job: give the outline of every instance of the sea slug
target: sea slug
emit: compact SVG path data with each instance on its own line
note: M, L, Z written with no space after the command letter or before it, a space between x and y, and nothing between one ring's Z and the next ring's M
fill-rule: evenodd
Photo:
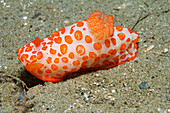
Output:
M46 37L40 40L38 36L31 42L18 49L18 58L19 60L31 74L44 81L57 82L61 81L65 75L69 73L83 70L92 69L106 69L122 64L135 58L138 52L136 43L139 38L138 33L134 32L129 28L123 28L122 26L118 26L114 27L113 15L109 15L103 14L97 10L92 12L88 18L81 22L77 22L72 25L67 27L63 27L59 32L57 31L53 33L50 37Z

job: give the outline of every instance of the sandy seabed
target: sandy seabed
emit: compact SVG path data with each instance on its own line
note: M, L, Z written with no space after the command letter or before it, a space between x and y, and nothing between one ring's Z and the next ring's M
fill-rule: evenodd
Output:
M0 0L0 32L1 30L0 37L0 113L13 112L11 113L26 112L56 112L60 113L83 112L97 113L104 112L110 113L111 112L159 112L166 113L170 112L169 99L169 87L168 83L170 80L168 75L170 66L169 47L170 38L169 38L169 22L168 18L169 12L169 0L137 0L102 0L96 0L92 1L88 0L31 0L27 1L22 0L8 1ZM113 15L115 26L120 25L131 28L134 32L138 32L140 37L138 44L138 53L135 59L124 64L107 70L103 70L75 73L71 74L63 81L56 83L44 82L38 79L25 70L24 66L19 61L17 57L17 49L25 44L34 40L37 35L41 38L51 35L55 31L72 24L77 21L81 21L88 17L90 13L95 10L99 10L103 13Z

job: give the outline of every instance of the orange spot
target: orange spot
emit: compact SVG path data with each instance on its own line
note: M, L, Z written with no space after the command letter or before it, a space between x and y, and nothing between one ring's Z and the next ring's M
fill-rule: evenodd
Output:
M48 37L48 39L52 41L54 39L52 37Z
M115 56L112 60L117 60L119 56Z
M38 63L29 63L31 64L26 64L25 67L29 72L33 72L31 71L36 70L41 68L45 65L44 64Z
M130 42L130 38L129 37L126 41L126 42Z
M34 54L38 51L32 51L32 54Z
M67 52L67 45L66 44L62 44L61 46L60 44L60 50L62 54L66 54Z
M72 34L74 31L74 29L73 29L75 26L76 25L72 26L70 30L70 34Z
M59 63L59 58L55 58L54 61L54 63Z
M110 49L108 53L109 54L113 55L116 54L117 50L116 49L112 50L114 49Z
M129 28L127 28L130 33L132 34L134 32Z
M73 68L72 70L71 68L71 72L76 72L77 70L77 68Z
M61 57L63 55L60 53L58 53L58 56Z
M68 42L66 43L71 44L73 41L70 35L66 35L65 38L65 42Z
M39 68L37 72L40 74L44 73L43 72L43 70L42 72Z
M77 53L81 55L85 54L85 50L84 46L80 45L77 45L76 50Z
M90 57L87 56L82 57L83 60L86 60Z
M29 52L32 51L32 47L30 46L26 48L25 51L25 52Z
M53 36L60 36L59 32L57 31L56 30L53 34L55 35Z
M83 28L84 32L86 29L87 28Z
M52 45L53 43L53 41L51 41L46 44Z
M113 16L104 14L103 15L102 19L100 18L102 15L102 13L101 12L97 10L97 11L92 12L86 21L87 21L89 32L90 30L90 34L91 32L93 36L99 40L103 39L104 41L107 37L108 39L112 34L113 36L114 30L114 25Z
M50 49L50 53L52 54L56 54L56 50L55 50L51 48Z
M88 35L86 35L85 38L86 43L92 43L92 38Z
M108 49L110 46L110 42L107 38L105 41L105 45Z
M65 33L65 27L64 27L60 30L62 35L63 34Z
M85 61L80 65L84 66L89 62Z
M49 76L47 75L45 75L45 78L49 78Z
M122 31L123 29L123 27L121 26L116 26L117 31Z
M77 30L76 32L75 30L74 36L76 40L81 40L83 37L83 35L81 31Z
M120 51L120 55L124 53L124 51Z
M46 61L49 65L52 61L52 58L50 57L48 57Z
M46 42L42 42L42 45L45 46L46 44Z
M137 32L133 32L137 35L139 34Z
M31 62L35 62L37 59L36 55L32 55L30 58Z
M54 34L51 34L51 37L48 37L49 40L53 40L54 36Z
M40 50L37 54L37 59L41 59L43 56L43 54Z
M73 60L73 65L78 66L80 63L80 61L78 60L74 61Z
M54 38L54 42L58 44L60 44L62 40L62 38L60 37L56 37L58 38Z
M115 38L111 38L112 44L115 45L116 45L116 39Z
M65 63L69 62L68 61L68 58L67 57L63 57L61 60Z
M128 48L132 48L132 44L130 44Z
M30 43L28 43L24 46L29 47L30 47Z
M82 22L77 22L77 26L80 27L81 27L85 24Z
M25 60L30 56L28 54L23 54L21 57L22 62L23 61Z
M25 47L22 47L18 49L18 54L17 54L19 58L22 52L23 53Z
M100 57L97 57L95 60L95 62L99 61L100 59Z
M100 67L102 65L98 64L95 64L94 67Z
M68 71L64 71L65 74L63 76L67 75L68 73Z
M107 54L103 54L102 53L101 58L106 58L107 56Z
M66 66L61 67L64 69L68 69L68 66L64 65Z
M93 44L94 49L99 50L103 47L102 46L100 43L94 43L94 46Z
M118 36L120 40L124 40L125 36L125 34L123 33L118 33L117 36Z
M91 58L96 58L97 57L96 53L92 52L89 52L90 59Z
M51 67L52 70L55 71L58 69L58 66L54 64L52 64Z
M61 74L56 74L56 76L61 76ZM62 80L62 79L61 78L61 80Z
M70 52L68 56L71 60L72 59L74 58L74 53L72 52Z
M49 69L48 69L44 72L48 73L52 73L53 72Z
M41 38L40 40L39 37L36 37L35 40L32 41L33 44L34 42L35 47L39 47L41 42Z
M133 55L133 53L128 53L131 55Z
M48 46L44 46L43 48L42 46L42 50L46 51L47 47Z
M109 60L108 60L104 60L102 63L106 65L111 63L110 62Z
M124 50L126 48L126 44L122 44L120 48L120 50Z
M120 59L122 59L126 58L126 54L125 54L121 56Z

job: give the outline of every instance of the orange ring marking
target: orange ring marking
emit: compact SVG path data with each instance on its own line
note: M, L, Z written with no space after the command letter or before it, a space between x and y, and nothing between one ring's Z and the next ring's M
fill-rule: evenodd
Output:
M55 50L51 48L50 49L50 53L52 54L56 54L56 50Z
M58 44L60 44L62 40L62 38L60 37L56 37L58 38L54 38L54 42Z
M76 40L81 40L83 37L83 35L81 31L77 30L76 32L75 30L74 36Z
M60 50L62 54L66 54L67 52L67 45L66 44L62 44L61 46L60 44Z
M126 44L122 44L120 48L120 50L124 50L126 48Z
M86 43L92 43L92 38L88 35L86 35L85 38Z
M78 27L82 27L84 24L84 22L77 22L77 25Z
M54 61L54 63L59 63L59 58L55 58Z
M66 35L65 38L65 42L69 43L67 44L72 44L73 40L71 36L70 35Z
M80 61L78 60L74 61L73 60L73 65L78 66L80 63Z
M61 60L65 63L69 62L68 61L68 58L67 57L63 57Z
M94 43L93 48L97 50L99 50L103 47L102 46L101 44L97 42L98 43Z
M49 65L52 61L52 58L50 57L48 57L46 61Z
M123 33L118 33L117 36L118 36L120 40L124 40L125 38L125 34Z
M55 71L58 69L58 66L54 64L52 64L51 67L52 70Z
M112 44L115 45L116 45L116 39L115 38L111 38Z
M37 54L37 59L41 59L43 56L43 54L40 50Z
M123 29L123 27L121 26L116 26L116 30L118 31L122 31Z
M70 59L73 59L74 57L75 56L73 52L70 52L68 56Z
M110 46L110 42L107 38L105 41L105 45L108 49Z
M85 50L86 51L84 47L85 46L79 45L77 45L76 50L77 53L81 55L85 54Z
M96 53L92 52L89 52L90 59L91 58L96 58L97 57Z

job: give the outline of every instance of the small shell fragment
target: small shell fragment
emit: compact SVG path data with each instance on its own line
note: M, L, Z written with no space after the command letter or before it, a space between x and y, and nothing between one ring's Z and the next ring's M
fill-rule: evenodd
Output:
M154 45L152 45L148 47L145 52L147 52L154 48Z
M168 52L168 49L166 47L163 51L164 54Z

